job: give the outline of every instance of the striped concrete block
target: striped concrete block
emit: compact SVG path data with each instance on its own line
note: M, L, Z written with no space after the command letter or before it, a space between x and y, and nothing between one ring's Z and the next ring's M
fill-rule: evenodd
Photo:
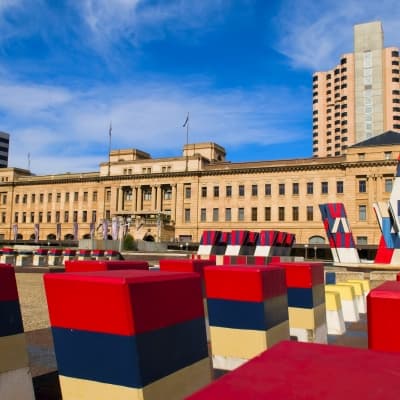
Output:
M371 290L367 297L368 319L368 345L370 349L386 351L400 352L400 342L399 338L400 324L400 282L396 281L389 281Z
M285 272L283 268L276 267L230 266L214 266L205 268L205 280L210 330L211 348L214 368L229 370L234 369L256 355L278 342L289 338L287 291L285 283Z
M341 282L336 285L349 285L353 287L354 289L358 312L364 314L366 313L366 305L363 287L361 283L362 282Z
M67 400L74 399L135 399L150 400L163 398L181 399L211 381L211 367L206 338L200 276L193 273L156 272L132 270L105 271L56 274L46 274L44 279L63 399Z
M359 283L362 285L363 293L366 300L367 296L371 289L370 285L370 281L367 279L349 279L348 282L353 283L351 282Z
M340 335L344 334L346 330L344 320L341 302L340 295L339 293L326 291L325 293L326 315L328 334L333 335Z
M34 395L32 381L29 366L29 361L27 352L19 301L15 277L14 268L10 265L1 264L0 267L0 399L11 400L17 400L21 399L34 400Z
M334 292L339 293L341 301L342 308L344 320L346 322L356 322L360 320L359 315L356 297L355 292L353 286L349 285L337 284L339 285L326 285L326 292Z

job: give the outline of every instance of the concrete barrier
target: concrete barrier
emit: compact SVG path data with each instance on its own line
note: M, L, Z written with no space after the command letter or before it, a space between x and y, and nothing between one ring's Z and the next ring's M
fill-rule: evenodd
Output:
M58 248L53 248L49 250L48 255L48 265L52 266L61 265L62 265L63 261L63 250Z
M354 289L351 285L342 285L326 285L325 292L334 292L339 294L340 296L343 314L344 320L346 322L355 322L359 321L359 314L357 304L356 297Z
M399 338L400 322L400 282L396 281L392 281L384 283L371 291L367 297L368 319L368 348L375 350L400 352L400 342Z
M211 266L205 268L205 279L208 311L210 328L211 348L214 368L228 370L234 369L278 342L289 338L289 332L287 294L284 269L279 267L223 266Z
M30 266L33 262L33 254L31 253L17 253L15 261L15 265L18 267Z
M98 261L107 259L107 257L105 255L105 251L101 249L94 249L92 250L91 251L91 258Z
M329 335L340 335L344 334L346 330L344 320L342 308L341 303L340 294L336 292L332 292L326 291L325 294L326 311L327 327Z
M48 249L39 248L35 250L33 257L33 266L43 266L48 264L47 258L48 256Z
M72 260L68 261L68 259L65 263L65 268L66 272L84 272L97 271L120 270L149 270L149 265L147 261L131 260L118 260L114 261L108 260Z
M286 282L288 293L288 306L290 331L290 335L297 338L298 341L310 342L327 343L327 328L324 287L324 267L322 263L299 262L278 262L271 265L277 265L285 268L286 276Z
M25 339L14 270L13 266L2 264L0 267L0 399L9 400L34 400L34 394Z
M65 266L65 262L68 261L74 260L76 257L76 251L75 249L71 249L67 248L68 249L64 249L62 253L62 265L63 263Z
M357 304L357 308L359 313L364 314L367 312L365 298L362 283L360 282L352 282L349 281L345 282L341 282L336 285L348 285L353 287Z
M187 398L187 400L252 399L295 399L302 400L365 399L384 400L397 398L400 391L400 382L398 378L400 373L399 356L395 354L340 346L332 346L310 343L300 343L285 341L264 352L240 368L224 375L205 388Z
M91 250L87 249L78 249L77 252L77 259L80 260L90 260L91 258Z
M348 282L354 283L352 282L359 283L360 283L362 287L363 293L365 300L365 305L366 303L367 295L368 295L371 289L370 286L370 281L367 279L350 279Z
M397 279L397 275L400 271L371 271L369 275L371 289L375 288L387 281L394 281Z
M181 399L211 382L211 361L209 357L205 331L200 277L193 273L181 273L119 270L82 273L46 274L44 280L63 400L80 400L141 399L145 400L172 399Z

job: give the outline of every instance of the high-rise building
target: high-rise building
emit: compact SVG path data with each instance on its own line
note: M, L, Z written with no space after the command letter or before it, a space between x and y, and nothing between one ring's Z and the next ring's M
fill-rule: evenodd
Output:
M324 72L316 72L313 76L313 156L317 157L336 156L343 154L347 147L388 131L400 131L400 92L399 49L395 47L384 48L384 37L381 22L375 21L354 26L354 52L343 55L338 64L331 70Z
M9 143L9 134L4 132L0 132L0 168L8 167L8 163Z

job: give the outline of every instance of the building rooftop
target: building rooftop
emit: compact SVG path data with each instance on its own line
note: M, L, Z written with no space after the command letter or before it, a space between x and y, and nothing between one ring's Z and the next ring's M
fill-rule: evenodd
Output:
M363 141L353 145L351 148L363 147L384 146L391 145L400 144L400 132L388 131L376 136L375 136Z

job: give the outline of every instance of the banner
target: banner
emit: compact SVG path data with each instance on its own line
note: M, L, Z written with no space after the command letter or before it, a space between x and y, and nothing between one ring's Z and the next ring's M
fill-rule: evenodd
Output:
M73 232L74 240L78 240L78 224L76 221L73 225Z
M16 241L18 236L18 224L13 224L13 228L12 226L13 232L13 240Z
M61 223L57 223L56 226L56 236L57 240L61 240Z
M37 223L34 224L34 228L35 242L37 243L39 239L39 224Z

